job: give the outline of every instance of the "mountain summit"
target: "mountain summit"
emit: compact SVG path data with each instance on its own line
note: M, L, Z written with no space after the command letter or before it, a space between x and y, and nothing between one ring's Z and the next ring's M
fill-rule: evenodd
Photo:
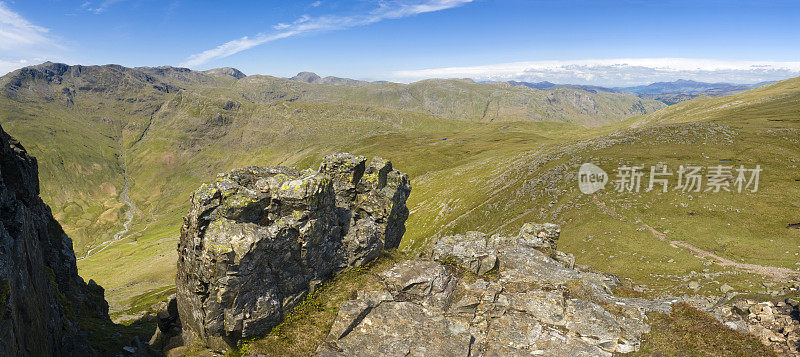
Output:
M235 68L229 67L224 67L218 68L208 70L203 72L212 75L223 76L227 76L232 77L236 79L241 79L247 77L244 73Z
M321 77L316 74L317 73L309 72L301 72L296 75L295 76L290 78L291 80L300 82L309 83L317 83L321 81Z

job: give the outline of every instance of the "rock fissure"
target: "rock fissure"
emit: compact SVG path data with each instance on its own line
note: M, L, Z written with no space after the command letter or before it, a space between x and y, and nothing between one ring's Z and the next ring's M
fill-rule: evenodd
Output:
M83 322L101 325L111 325L103 288L91 280L87 283L79 276L71 240L64 232L61 226L53 217L50 209L39 196L38 166L36 159L30 156L21 144L0 129L0 337L0 354L12 356L48 356L69 355L92 356L99 354L89 343L89 334Z
M615 277L572 268L574 258L556 250L560 227L550 224L525 224L517 237L490 236L477 232L442 238L434 246L429 258L404 261L379 274L385 290L358 293L356 299L343 303L326 342L317 349L318 356L402 356L410 350L412 355L461 356L489 356L494 355L603 356L634 351L639 347L641 337L649 331L645 315L650 312L669 313L673 299L651 300L615 297L608 292L620 283ZM492 256L498 264L497 279L487 279L478 273L486 268L476 263ZM605 306L612 305L623 311L613 315ZM348 333L343 335L339 326L347 326ZM366 310L380 300L380 307ZM449 267L458 266L463 273Z
M318 171L300 171L283 167L266 168L250 167L223 173L212 184L204 184L195 192L189 212L185 218L178 250L177 305L186 342L197 341L215 350L224 350L234 346L241 339L263 336L282 320L287 313L322 282L347 268L362 266L379 256L382 250L397 247L405 230L404 223L408 215L405 202L410 192L408 176L394 169L387 160L376 158L367 164L366 158L349 154L336 154L325 157Z

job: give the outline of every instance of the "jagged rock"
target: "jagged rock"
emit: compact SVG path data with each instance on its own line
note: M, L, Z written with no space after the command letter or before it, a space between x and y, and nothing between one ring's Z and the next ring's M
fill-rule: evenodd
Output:
M345 252L339 255L346 259L340 263L340 268L359 266L377 257L381 250L397 247L405 231L404 223L408 217L409 212L405 202L410 192L409 180L407 175L392 168L392 163L376 156L367 166L365 157L348 154L334 154L323 158L319 171L332 177L336 200L336 211L339 217L339 224L348 228L342 240Z
M181 335L181 325L176 298L172 296L167 303L164 309L158 312L156 316L156 320L157 326L156 331L148 343L149 348L157 353L167 354L171 350L183 345L183 339Z
M555 326L565 326L567 321L565 313L565 299L563 293L559 291L532 290L523 292L511 294L511 302L510 306L515 310L527 313L543 323Z
M488 239L485 234L478 232L468 232L466 237L459 235L444 237L434 246L432 254L433 258L440 261L445 261L451 259L457 264L465 267L476 274L482 275L496 268L498 263L497 252L489 247Z
M478 232L443 238L434 245L431 256L438 261L422 260L404 261L379 274L385 289L371 294L359 293L356 299L344 302L325 343L318 348L318 356L354 355L367 356L397 355L490 356L544 355L549 356L604 356L635 351L639 346L641 336L650 331L645 319L648 312L669 313L673 300L652 300L616 297L610 293L620 282L615 277L574 269L568 255L551 250L557 245L559 226L527 224L520 235L512 238L497 236L488 237ZM499 270L496 274L486 274L488 265ZM430 326L437 326L438 330L430 332ZM484 264L491 255L495 260Z
M469 354L471 338L467 325L440 317L440 310L433 308L428 308L412 302L392 301L382 303L370 310L367 316L358 323L353 330L337 343L323 344L318 351L319 356L464 356ZM348 337L357 334L360 338L348 339Z
M550 223L541 224L527 223L522 226L519 235L519 240L520 244L525 244L535 248L543 248L556 250L557 246L557 242L560 234L560 226Z
M416 261L412 260L399 263L381 274L384 284L393 295L416 301L425 306L436 307L445 310L451 303L457 280L440 264L432 261Z
M382 250L396 247L405 229L404 224L409 212L404 204L411 190L407 175L393 169L388 161L376 157L368 166L365 158L348 154L335 154L324 159L319 171L298 171L283 167L237 169L220 175L214 183L202 185L193 196L191 208L184 220L178 250L177 305L186 340L198 339L213 349L224 350L240 339L263 335L280 322L284 314L318 285L342 269L365 264L379 255Z
M710 313L726 326L738 331L755 335L761 342L773 348L778 355L800 356L800 311L796 305L796 299L789 298L784 301L779 301L775 304L771 301L758 301L750 299L736 299L732 302L707 306L698 303L697 298L689 301L699 309Z
M723 284L719 289L723 294L725 294L734 290L731 286L727 284Z
M89 356L97 354L90 346L87 338L88 332L81 329L78 319L111 324L108 314L108 305L103 297L104 289L91 280L87 284L78 274L71 240L53 217L49 207L39 198L39 185L36 159L28 155L22 145L0 129L0 356L43 356L74 355Z

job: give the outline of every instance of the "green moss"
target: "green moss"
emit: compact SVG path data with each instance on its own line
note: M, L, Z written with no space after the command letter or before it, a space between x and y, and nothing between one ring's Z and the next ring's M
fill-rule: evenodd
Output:
M482 276L485 280L492 281L497 281L499 278L499 267L496 266L482 275Z
M209 242L209 246L211 246L215 251L219 253L226 254L232 252L233 250L230 246L230 245L214 243L215 242Z
M244 342L239 345L236 349L233 349L225 353L225 357L241 357L246 356L250 354L250 346L248 343Z
M452 256L448 256L444 258L440 260L439 260L441 264L448 265L454 267L460 267L458 260L454 257Z

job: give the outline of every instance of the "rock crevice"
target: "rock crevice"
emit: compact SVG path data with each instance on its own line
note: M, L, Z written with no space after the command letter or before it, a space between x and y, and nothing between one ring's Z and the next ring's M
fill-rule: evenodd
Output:
M574 257L555 250L560 228L551 224L525 224L517 237L490 236L477 232L443 238L434 245L430 258L403 261L380 274L383 290L358 293L357 298L345 302L341 307L326 341L316 350L319 356L429 356L519 356L526 355L569 356L603 356L634 351L639 347L641 337L649 331L645 315L650 312L669 313L673 300L651 300L617 297L610 293L620 282L613 276L574 269Z
M50 209L39 197L39 185L36 159L28 155L23 146L0 128L0 355L17 356L96 355L88 340L88 332L81 327L81 321L93 321L111 324L103 288L91 281L87 284L78 274L72 242L52 215Z
M308 293L333 275L345 269L363 265L377 257L382 250L397 247L405 230L404 224L408 214L405 202L410 192L409 176L392 168L390 161L375 157L368 165L364 157L347 154L335 154L324 158L319 170L299 171L285 167L265 168L252 167L234 170L220 175L215 182L201 186L193 196L191 208L184 220L178 249L177 306L185 337L199 340L210 348L222 350L234 345L240 339L263 335L280 322L286 313Z

